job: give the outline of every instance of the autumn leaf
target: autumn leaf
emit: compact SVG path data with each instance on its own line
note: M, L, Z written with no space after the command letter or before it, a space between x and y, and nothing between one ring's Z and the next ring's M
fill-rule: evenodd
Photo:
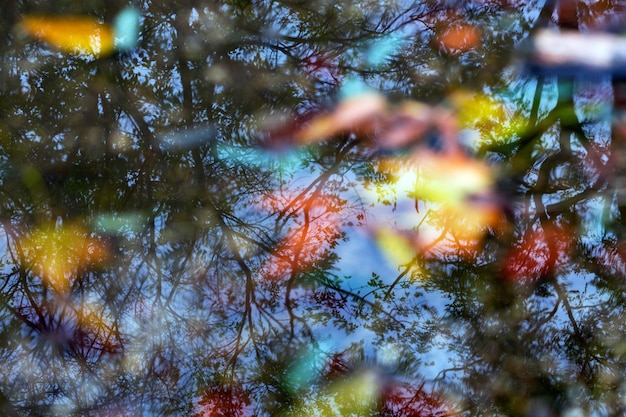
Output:
M124 9L116 18L112 26L94 18L83 16L40 16L30 15L23 18L19 26L23 31L37 39L45 42L63 52L77 54L91 55L96 57L110 55L116 50L127 50L133 48L137 41L139 26L139 14L133 9Z
M406 265L412 262L416 255L416 251L409 237L403 234L384 227L379 227L374 232L374 237L381 251L387 260L391 267L395 267L401 265Z
M467 203L467 199L474 195L489 193L494 181L494 174L489 166L482 162L465 156L461 154L447 155L428 152L422 152L413 159L419 170L419 174L414 191L417 198L448 205L456 205Z
M53 46L64 52L92 55L96 56L105 55L112 53L114 49L114 38L113 31L111 27L94 19L74 16L63 17L26 16L22 21L21 26L28 34Z
M433 127L433 122L435 111L431 106L415 101L406 101L400 105L398 109L391 113L380 130L375 139L380 148L384 150L391 150L406 149L406 147L414 145L427 131Z

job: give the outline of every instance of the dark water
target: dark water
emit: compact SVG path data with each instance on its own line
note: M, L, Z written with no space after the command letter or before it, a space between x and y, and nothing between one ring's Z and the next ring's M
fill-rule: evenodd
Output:
M116 18L128 3L96 1L9 2L0 17L0 173L0 407L6 416L567 416L620 416L626 411L624 194L625 86L621 66L625 42L618 34L624 6L614 2L547 2L203 1L137 2L125 18ZM135 45L134 13L141 29Z

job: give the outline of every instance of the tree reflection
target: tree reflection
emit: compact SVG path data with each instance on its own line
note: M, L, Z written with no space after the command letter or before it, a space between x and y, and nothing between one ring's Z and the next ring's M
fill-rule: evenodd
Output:
M2 231L0 329L0 408L4 415L370 415L375 416L618 415L624 412L624 284L622 173L622 79L592 72L574 80L571 69L523 49L541 27L610 30L622 11L612 1L588 5L576 2L370 2L211 2L186 0L167 3L141 2L142 38L136 49L98 58L31 39L19 27L23 17L52 11L40 2L14 3L1 19L2 47L0 143ZM90 18L89 22L110 22L127 4L93 2L55 4L57 10ZM362 252L350 252L356 240L373 244ZM384 252L391 267L374 265Z

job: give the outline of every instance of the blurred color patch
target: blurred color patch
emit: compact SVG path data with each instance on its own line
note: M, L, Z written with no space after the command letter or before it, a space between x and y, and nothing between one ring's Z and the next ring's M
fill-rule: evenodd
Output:
M437 35L435 42L440 49L452 54L457 54L469 51L478 47L481 41L481 34L478 28L472 25L464 24L458 24L447 28Z
M49 285L54 289L60 292L66 292L70 290L79 273L85 268L102 264L108 258L108 247L103 241L93 236L86 230L79 226L71 225L69 226L45 226L37 228L23 238L20 243L25 257L25 263Z

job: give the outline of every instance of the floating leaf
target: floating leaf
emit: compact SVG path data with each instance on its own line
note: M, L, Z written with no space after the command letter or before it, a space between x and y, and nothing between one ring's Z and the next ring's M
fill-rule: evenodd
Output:
M547 75L611 74L625 75L626 71L626 59L624 52L626 45L626 39L622 35L603 32L581 32L574 30L541 29L529 40L527 66L531 71Z
M64 17L27 16L22 20L21 27L32 36L49 44L65 52L98 56L110 54L114 51L114 39L113 28L93 18L72 16Z
M30 35L66 53L81 54L95 56L104 56L112 54L115 50L126 51L135 47L138 38L139 28L139 13L133 9L124 9L116 18L113 27L94 18L82 16L25 16L20 24L21 29Z
M314 117L297 131L294 136L296 143L305 145L328 139L340 133L357 132L370 132L377 121L385 115L387 107L387 99L360 80L351 78L343 84L340 93L340 100L337 106L331 111Z
M419 166L420 174L415 187L415 197L434 202L453 205L463 204L471 196L489 192L493 184L493 173L487 165L479 161L460 155L442 155L428 152L424 152L419 155L415 162Z
M413 252L425 257L442 256L453 254L471 256L479 247L484 236L489 229L499 229L504 223L504 216L492 189L494 173L489 166L480 161L472 159L462 154L443 154L422 150L406 158L391 158L381 160L380 167L382 171L388 173L390 180L390 188L397 193L404 193L409 198L423 201L427 209L424 214L414 215L414 223L410 226L404 221ZM395 248L402 258L407 258L409 250ZM406 247L401 241L386 238L385 241Z
M489 166L480 161L460 155L444 155L424 153L418 160L420 175L415 188L415 197L432 203L431 214L420 227L414 241L416 248L426 254L450 254L471 255L478 248L483 237L489 228L500 226L503 221L502 211L492 192L494 174Z
M168 130L157 136L160 146L163 150L180 151L185 151L210 142L215 139L217 133L214 127L208 124L198 124L198 125L178 127Z
M430 129L433 128L433 120L435 111L431 106L414 101L405 101L397 110L390 114L388 119L377 136L376 141L381 149L386 150L401 150L413 145Z
M296 142L300 144L308 144L317 142L328 139L340 133L357 132L370 132L375 124L378 118L385 114L387 103L385 98L381 95L375 92L369 90L365 90L358 93L346 92L348 98L342 100L336 108L330 113L320 115L314 118L298 132L296 132L295 137Z

